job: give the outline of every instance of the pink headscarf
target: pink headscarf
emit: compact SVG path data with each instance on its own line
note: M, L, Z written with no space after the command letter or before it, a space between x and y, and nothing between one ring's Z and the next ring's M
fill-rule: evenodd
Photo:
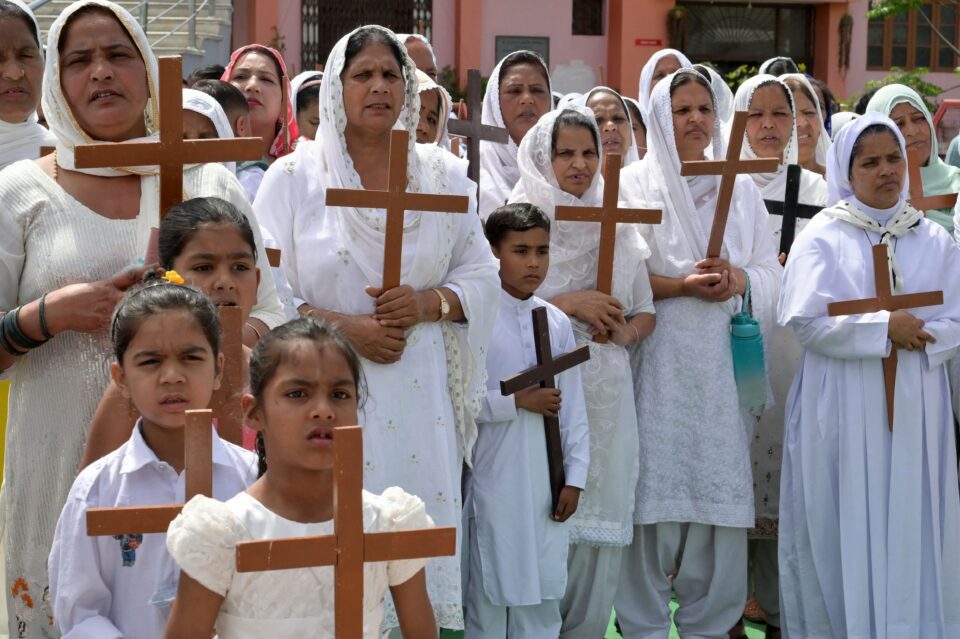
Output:
M291 97L292 93L291 84L283 57L277 50L261 44L250 44L242 47L233 52L228 65L220 79L229 83L236 63L246 54L253 51L271 55L276 61L281 71L281 81L285 91L286 97L281 106L281 113L286 110L286 121L280 116L277 122L277 134L270 148L269 155L275 158L281 157L293 151L296 141L300 136L295 114L292 108Z

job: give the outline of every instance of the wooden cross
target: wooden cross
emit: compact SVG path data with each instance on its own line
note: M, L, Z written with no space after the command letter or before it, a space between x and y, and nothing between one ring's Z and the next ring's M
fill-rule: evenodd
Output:
M556 388L555 376L590 359L589 347L585 345L554 358L552 353L547 312L546 307L537 307L532 312L535 348L537 360L537 365L500 382L502 396L508 396L537 384L542 388ZM562 443L559 418L543 415L549 474L552 497L552 506L554 513L557 507L560 493L565 484Z
M133 506L110 508L89 508L86 515L88 536L111 536L134 534L166 533L169 525L182 510L183 504L148 506ZM210 409L186 411L186 421L184 433L185 503L197 495L212 496L212 423L213 413Z
M480 141L486 141L504 144L509 143L509 132L504 128L482 124L482 109L481 78L479 69L468 70L467 97L468 118L462 118L457 120L449 119L447 127L450 134L464 137L469 139L468 153L468 177L479 185L480 167Z
M392 130L389 153L388 184L387 190L372 190L326 189L326 205L331 206L356 207L386 209L386 227L385 232L383 278L382 287L384 291L399 286L400 282L404 219L405 210L453 213L466 213L469 205L468 196L445 195L422 193L407 193L407 158L409 133L404 130Z
M217 430L221 438L238 446L242 446L242 425L243 421L241 398L245 386L243 374L243 348L242 337L243 327L242 310L238 307L221 307L219 311L221 330L220 349L224 356L224 364L220 387L214 392L209 405L217 419Z
M362 496L363 456L362 430L359 426L337 427L334 432L334 535L280 539L237 543L237 572L253 572L329 566L335 566L335 636L339 639L363 639L364 563L453 555L456 551L456 529L451 527L372 533L364 532Z
M737 174L775 172L779 166L779 160L775 158L748 160L741 160L740 156L748 113L744 111L736 111L734 117L725 160L708 160L681 162L681 176L720 175L721 179L714 219L705 257L720 257L728 214Z
M596 289L607 295L612 295L612 286L617 224L634 223L659 224L662 219L662 210L654 209L618 208L621 157L619 154L610 154L605 158L603 203L598 207L568 206L558 206L555 210L556 221L587 222L601 223ZM607 335L597 335L594 341L605 344L608 340Z
M908 166L910 198L908 202L919 211L946 209L952 209L957 202L958 194L956 193L928 196L924 196L924 191L921 174L921 167L922 163L917 150L911 149L907 151L908 159Z
M169 209L183 200L183 166L189 164L252 160L259 160L263 152L263 141L259 138L183 140L183 118L181 60L179 56L159 57L160 72L159 101L160 105L159 140L143 142L106 143L79 145L75 148L75 163L78 168L126 167L160 165L160 214L162 218Z
M802 166L793 164L787 166L785 192L783 202L764 200L767 210L769 214L782 216L781 233L779 253L789 254L793 242L795 238L797 218L812 219L823 207L799 204L799 194L802 171Z
M897 295L892 294L888 261L888 247L884 243L872 246L872 252L876 297L857 300L830 303L827 308L829 316L834 316L876 312L883 310L890 311L943 304L943 291L935 291ZM895 345L891 350L890 355L883 360L883 369L889 430L893 431L895 386L898 359Z

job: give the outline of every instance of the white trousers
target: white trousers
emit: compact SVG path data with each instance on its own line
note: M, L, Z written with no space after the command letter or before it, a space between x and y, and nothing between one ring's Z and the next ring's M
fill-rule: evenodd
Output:
M767 624L779 628L780 624L779 580L778 559L778 541L774 539L752 539L748 543L750 573L753 594L765 616Z
M574 543L569 547L567 588L559 607L563 621L560 637L564 639L598 639L604 636L609 624L620 577L620 564L625 548L610 546L598 547Z
M633 543L624 552L620 582L615 605L619 622L625 639L667 639L671 628L670 610L671 590L676 593L679 604L674 620L681 635L686 639L727 639L729 630L736 624L743 612L747 595L747 544L746 529L713 526L701 524L669 522L635 526Z

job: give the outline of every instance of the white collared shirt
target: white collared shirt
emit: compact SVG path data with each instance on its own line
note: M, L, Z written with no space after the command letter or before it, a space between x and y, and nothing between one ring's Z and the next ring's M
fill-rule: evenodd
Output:
M104 537L88 537L86 531L87 508L184 503L185 475L159 459L143 438L139 421L129 440L120 448L95 462L81 472L73 484L58 522L49 560L50 587L56 624L65 639L157 639L162 636L169 607L176 590L177 568L166 549L165 534L148 534L139 539ZM256 455L220 439L213 431L213 497L226 501L257 480Z

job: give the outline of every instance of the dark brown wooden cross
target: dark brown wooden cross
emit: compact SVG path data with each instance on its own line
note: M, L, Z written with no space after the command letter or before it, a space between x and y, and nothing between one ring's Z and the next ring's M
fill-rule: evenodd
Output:
M556 220L560 221L601 223L596 289L607 295L612 295L612 285L616 240L616 228L619 223L635 223L660 224L662 219L662 210L655 209L618 208L621 157L619 154L610 154L605 158L603 203L598 207L568 206L558 206L555 210ZM607 343L608 335L597 335L594 340L599 343Z
M242 394L245 386L243 372L243 360L244 356L242 339L243 325L242 310L238 307L221 307L219 310L221 329L220 351L224 354L224 364L220 387L214 393L211 399L210 406L217 421L217 429L221 438L238 446L243 445L242 430L243 420L241 402Z
M882 310L891 311L943 304L943 291L935 291L897 295L892 294L888 261L888 249L886 244L878 244L872 246L872 254L876 294L874 298L829 303L828 308L828 316L835 316L877 312ZM883 369L889 430L893 431L895 386L898 359L895 345L891 350L890 355L883 360Z
M449 134L467 138L469 142L468 149L468 176L479 185L480 167L480 145L482 141L504 144L509 143L509 132L504 128L488 125L482 123L482 109L481 78L479 69L469 69L468 73L467 90L467 118L455 119L449 119L447 125Z
M389 153L388 184L387 190L374 190L326 189L326 202L327 206L335 206L386 209L386 227L385 232L383 278L382 289L385 291L400 285L404 219L405 210L451 213L467 213L470 200L465 196L407 192L407 158L409 134L406 130L392 130Z
M589 347L584 345L555 358L552 353L547 312L546 307L538 307L532 311L532 317L537 365L500 382L502 396L508 396L535 385L545 388L556 388L555 376L590 359ZM562 443L559 418L543 415L550 484L551 488L553 512L557 508L560 492L565 484Z
M924 191L921 174L922 163L917 150L911 149L907 151L908 159L909 188L910 196L909 203L919 211L923 211L953 208L957 202L958 194L954 193L928 196L924 196Z
M269 266L273 268L278 268L281 264L281 253L280 249L270 248L265 248L265 252Z
M78 168L129 167L155 165L160 166L160 213L161 219L170 208L183 201L183 166L189 164L252 160L260 159L263 152L263 141L259 138L183 140L183 119L181 61L180 56L166 56L159 58L160 71L159 102L160 106L159 139L148 142L102 143L76 146L75 151L75 163Z
M364 563L454 555L456 551L456 528L450 527L372 533L364 532L362 494L363 459L362 429L358 426L336 428L334 432L334 534L329 536L280 539L237 543L237 572L253 572L329 566L335 566L335 636L339 639L363 639Z
M169 525L182 510L183 504L135 506L109 508L88 508L87 513L87 535L92 536L114 536L132 534L166 533ZM213 412L208 409L187 411L184 435L185 503L197 495L212 496L212 424Z
M736 178L738 174L775 172L779 166L779 160L775 158L748 160L741 160L740 157L748 113L744 111L737 111L734 116L725 160L706 160L681 162L681 176L717 175L721 177L714 219L705 257L720 257L728 215Z
M821 211L823 207L799 204L799 194L802 171L802 167L796 164L792 164L787 166L785 192L783 202L764 200L768 213L774 215L778 215L782 217L779 253L788 254L795 238L797 221L799 218L810 219Z

